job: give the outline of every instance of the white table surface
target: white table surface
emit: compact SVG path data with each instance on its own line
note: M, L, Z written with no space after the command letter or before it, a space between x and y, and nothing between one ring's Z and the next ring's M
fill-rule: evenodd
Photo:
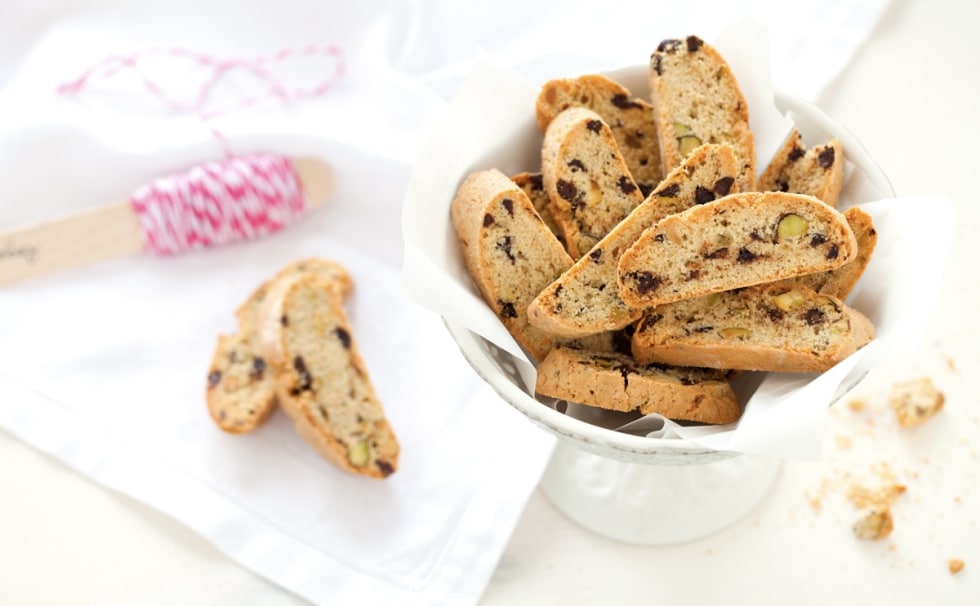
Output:
M732 603L771 604L892 603L980 604L980 389L975 378L980 372L980 268L974 241L980 234L980 202L977 198L980 162L975 146L980 139L980 35L980 5L968 0L935 3L894 1L856 60L828 88L818 104L858 136L889 175L899 196L946 194L957 207L958 223L938 308L924 319L929 337L918 354L898 366L875 373L858 390L869 399L866 412L836 408L824 463L786 463L771 493L751 514L724 531L693 543L669 547L632 547L596 536L563 517L539 491L532 496L481 602L487 605L528 603L697 604ZM303 602L233 563L201 538L155 510L101 487L0 430L0 604L293 604ZM845 498L846 474L878 476L885 465L908 490L894 503L895 531L886 541L857 541L849 530L857 512ZM899 430L884 402L893 381L928 375L946 395L946 408L935 420L916 430ZM961 558L967 567L955 576L948 571L947 558Z

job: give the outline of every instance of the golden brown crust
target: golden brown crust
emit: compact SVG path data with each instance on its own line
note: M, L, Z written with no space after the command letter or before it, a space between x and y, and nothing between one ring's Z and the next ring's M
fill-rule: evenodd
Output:
M717 424L734 422L741 415L741 407L724 372L694 368L675 368L639 364L628 356L561 347L554 350L538 365L536 391L541 394L586 405L623 412L637 410L644 414L656 413L672 419Z
M837 268L855 257L857 249L856 239L842 214L811 196L774 192L744 192L727 196L665 218L647 230L622 256L619 263L619 283L623 300L633 307L649 307L683 299Z

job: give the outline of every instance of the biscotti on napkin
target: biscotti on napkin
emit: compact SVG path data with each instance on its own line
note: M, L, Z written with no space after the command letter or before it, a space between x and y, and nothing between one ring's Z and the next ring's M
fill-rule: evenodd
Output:
M236 311L239 331L232 335L220 335L209 372L206 396L210 416L220 428L231 433L245 433L257 429L280 405L293 420L299 432L322 456L346 471L380 479L397 470L399 446L377 399L342 308L343 299L353 290L353 279L342 265L325 259L311 258L292 262L258 287ZM339 348L323 337L328 325L334 329L330 336L340 344ZM308 403L311 398L317 401L315 406Z
M808 149L795 129L756 181L754 138L748 123L749 109L731 69L718 51L696 36L662 41L649 62L650 104L606 76L590 75L548 81L541 88L533 108L542 133L541 167L529 166L510 180L494 169L476 170L463 181L452 204L451 216L466 267L485 300L537 365L536 393L606 410L657 414L689 423L731 423L743 410L728 381L744 371L823 372L872 340L875 330L868 318L844 303L872 257L877 233L869 215L858 208L835 209L842 185L845 152L836 139ZM659 153L658 172L649 167L652 149Z

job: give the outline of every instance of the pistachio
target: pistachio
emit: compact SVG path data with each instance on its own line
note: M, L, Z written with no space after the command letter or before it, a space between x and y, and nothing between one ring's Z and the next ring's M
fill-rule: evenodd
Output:
M602 190L598 183L594 180L590 180L589 199L588 203L590 207L594 208L599 205L602 199L603 195Z
M746 338L750 336L752 332L748 329L743 327L729 327L720 330L719 332L722 337L727 338Z
M671 222L667 224L665 229L667 238L670 242L676 245L680 245L683 241L683 237L680 231L676 222Z
M362 467L369 461L370 455L370 449L367 441L363 440L358 440L349 448L348 455L348 459L351 464L356 467Z
M721 300L721 295L718 291L710 294L705 297L705 305L708 307L712 307L718 304Z
M697 137L693 135L686 135L678 138L679 150L681 157L685 158L698 147L702 145L702 141Z
M773 301L777 308L785 312L790 312L798 308L805 300L805 294L795 290L791 290L775 296L774 295Z
M691 129L687 125L680 122L675 122L674 124L675 136L678 138L683 137L692 133Z
M802 217L796 214L789 213L782 216L779 221L777 227L777 240L781 240L794 238L798 238L806 234L808 227L808 222Z

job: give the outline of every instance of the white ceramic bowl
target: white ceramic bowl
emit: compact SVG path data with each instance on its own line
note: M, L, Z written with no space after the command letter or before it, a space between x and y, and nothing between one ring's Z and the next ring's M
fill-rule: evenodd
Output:
M730 458L738 453L711 450L681 439L653 438L613 430L559 412L551 402L537 399L525 390L514 359L510 354L469 330L446 320L446 325L469 364L507 402L536 424L577 448L611 459L632 463L673 464L703 464ZM812 104L789 95L777 94L775 100L777 107L793 119L805 142L818 144L836 137L843 143L847 163L845 187L842 193L840 206L844 207L872 199L894 197L894 191L887 177L871 158L867 151L853 135ZM649 93L646 65L611 72L607 74L642 98ZM861 182L860 187L848 187L848 183ZM534 150L530 150L529 156L534 158ZM852 199L859 194L864 199ZM501 147L509 147L505 140ZM854 179L856 170L860 179Z

